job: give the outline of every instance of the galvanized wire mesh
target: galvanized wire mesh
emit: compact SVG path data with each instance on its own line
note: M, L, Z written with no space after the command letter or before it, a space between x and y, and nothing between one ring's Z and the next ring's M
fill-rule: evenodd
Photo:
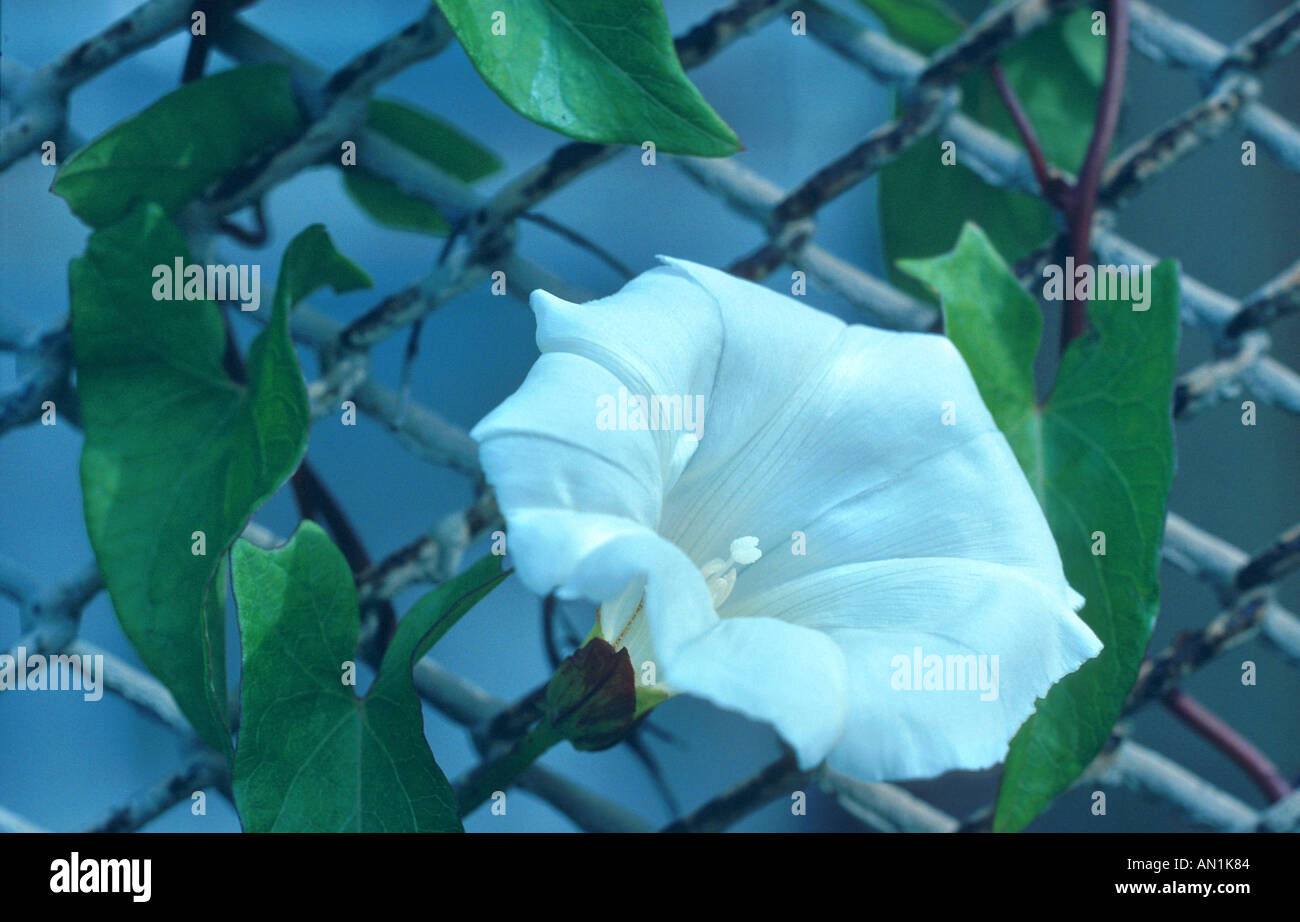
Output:
M179 218L197 252L213 253L218 221L336 150L342 138L358 139L367 150L367 168L435 206L458 227L453 243L429 272L344 326L304 306L295 314L294 337L318 354L324 374L308 386L314 417L348 399L387 428L414 455L479 480L475 445L457 425L369 377L368 352L375 344L406 331L444 303L503 270L516 296L540 287L576 301L591 297L516 252L514 226L528 210L624 148L569 142L487 198L363 126L367 102L379 82L445 48L453 36L437 9L331 74L246 24L236 14L249 0L209 3L214 45L240 63L279 62L289 67L311 128L284 150L222 185L220 196L193 203ZM818 1L737 0L677 39L678 54L687 68L701 64L752 30L797 10L806 14L808 35L900 94L899 115L791 190L781 189L734 161L673 157L674 164L766 234L766 243L735 261L730 271L759 280L788 265L856 307L867 322L898 329L927 329L935 321L935 309L817 245L816 213L927 136L956 141L965 166L989 184L1041 195L1029 158L1020 148L958 111L958 79L1080 0L1011 0L986 13L955 42L927 59ZM1212 138L1239 131L1289 170L1300 171L1300 130L1259 101L1259 82L1271 63L1300 43L1300 2L1294 3L1227 46L1139 1L1133 0L1130 44L1153 62L1190 71L1202 86L1204 100L1113 157L1102 177L1092 247L1101 262L1148 265L1158 259L1116 233L1116 212L1152 179ZM1170 512L1166 527L1164 557L1214 590L1222 614L1147 659L1127 704L1128 714L1173 688L1181 678L1236 643L1268 642L1300 667L1300 619L1274 602L1270 587L1300 564L1300 532L1293 529L1254 557ZM1183 422L1220 400L1245 392L1290 414L1300 414L1300 375L1270 356L1269 324L1300 309L1299 262L1240 301L1182 274L1181 320L1210 335L1216 357L1178 379L1173 410ZM52 138L80 147L67 128L67 95L121 58L189 27L193 0L148 0L114 25L36 70L4 57L0 85L12 115L0 134L0 170ZM1194 824L1221 830L1300 830L1300 792L1258 811L1166 757L1118 734L1078 783L1127 786L1177 805ZM363 606L372 606L415 584L436 582L455 572L466 547L501 525L494 498L480 485L475 502L369 569L358 581ZM8 315L0 326L0 345L18 355L28 371L0 395L0 433L36 420L46 399L75 408L67 326L39 331ZM80 611L103 587L94 563L64 583L42 590L17 566L0 560L0 589L20 602L22 645L35 652L104 653L77 637ZM959 820L897 785L859 783L823 770L814 779L864 822L879 830L946 831L983 828L988 810ZM104 830L137 829L201 787L229 788L224 766L206 752L89 827ZM645 830L646 821L541 765L520 776L518 785L549 801L583 830ZM415 668L417 690L433 707L478 735L506 704L426 657ZM106 657L106 687L187 739L193 733L163 686L112 655ZM809 779L797 772L764 773L715 801L714 815L733 819ZM1025 279L1036 277L1056 243L1049 240L1018 268ZM35 829L36 823L0 807L0 831ZM254 523L244 536L268 547L278 539ZM362 652L373 660L377 647L363 636Z

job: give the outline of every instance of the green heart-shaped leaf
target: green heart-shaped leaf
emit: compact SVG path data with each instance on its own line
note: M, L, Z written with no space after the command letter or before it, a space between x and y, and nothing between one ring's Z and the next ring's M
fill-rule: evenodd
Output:
M320 225L307 228L286 248L268 327L252 344L247 364L248 385L236 384L222 367L227 338L219 308L209 300L154 300L154 268L189 260L184 238L159 205L149 204L90 236L85 254L70 264L73 343L85 437L80 467L87 529L119 621L145 665L166 685L199 735L217 750L228 752L222 585L210 591L218 564L251 515L294 471L306 448L309 417L305 385L289 335L289 306L325 284L342 291L370 284L366 274L336 252Z
M498 557L489 555L421 600L402 618L372 687L360 698L344 680L355 655L360 623L353 578L343 555L317 525L306 520L285 547L267 552L239 540L233 551L234 584L243 644L242 721L232 780L237 807L247 832L444 832L461 830L455 794L433 757L424 736L421 707L411 679L412 665L460 618L504 578Z
M947 334L965 358L984 400L1011 445L1043 509L1059 549L1067 579L1088 601L1079 614L1105 645L1101 653L1055 685L1012 740L993 824L998 831L1020 830L1083 771L1105 744L1135 678L1155 622L1159 595L1157 575L1167 499L1174 469L1171 402L1178 333L1178 272L1171 260L1150 269L1141 298L1092 301L1089 314L1093 332L1072 342L1063 356L1050 397L1040 406L1035 397L1033 366L1043 324L1038 304L1016 280L983 232L968 224L952 253L925 261L900 261L900 267L932 286L940 295Z
M302 119L291 92L288 70L280 65L259 64L239 67L197 80L168 94L138 114L116 124L68 159L57 173L51 191L65 199L74 213L92 227L102 227L119 219L141 202L155 202L171 215L200 192L260 152L286 142L302 129Z
M706 102L682 69L660 0L505 0L489 5L469 0L436 0L480 75L507 104L529 119L573 138L591 142L640 144L651 140L661 152L724 157L740 149L739 139Z

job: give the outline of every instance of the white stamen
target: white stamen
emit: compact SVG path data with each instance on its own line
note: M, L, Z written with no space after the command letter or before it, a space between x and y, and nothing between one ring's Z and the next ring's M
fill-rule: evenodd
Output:
M735 539L730 546L730 553L732 561L741 566L746 566L756 562L762 555L762 551L758 548L759 538L751 536Z
M752 536L745 536L731 542L729 559L725 561L715 558L706 562L700 569L711 595L715 609L723 603L734 589L738 568L752 564L762 557L762 552L758 547L759 539Z

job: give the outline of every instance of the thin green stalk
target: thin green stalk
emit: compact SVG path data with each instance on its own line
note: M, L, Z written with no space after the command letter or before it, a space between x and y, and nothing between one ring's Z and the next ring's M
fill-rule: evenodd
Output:
M497 791L503 791L510 787L517 776L530 766L544 753L564 738L563 734L544 718L515 743L512 748L497 758L482 763L473 770L458 787L457 792L461 818L467 816L489 799Z

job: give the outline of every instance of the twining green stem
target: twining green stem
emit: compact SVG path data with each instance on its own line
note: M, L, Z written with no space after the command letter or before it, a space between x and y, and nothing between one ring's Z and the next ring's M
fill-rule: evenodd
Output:
M472 771L458 787L457 793L461 818L467 816L491 797L494 792L507 790L518 775L530 766L543 754L566 737L546 719L542 719L507 751L501 755L482 763Z

